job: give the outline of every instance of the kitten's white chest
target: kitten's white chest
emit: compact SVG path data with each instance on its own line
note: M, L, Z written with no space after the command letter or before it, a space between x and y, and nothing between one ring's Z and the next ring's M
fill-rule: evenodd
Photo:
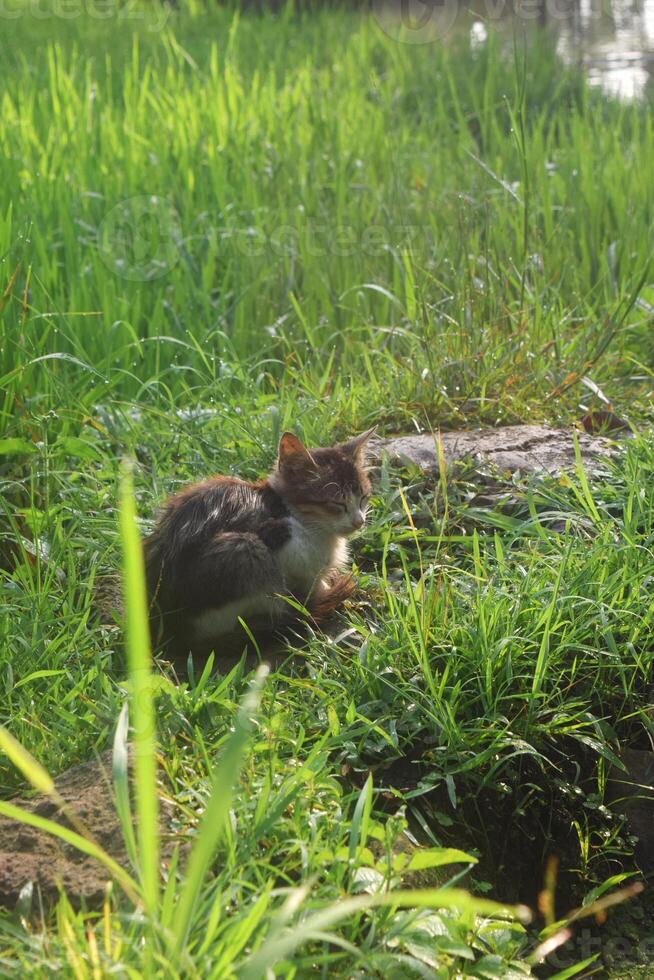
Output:
M279 559L286 588L302 601L307 599L329 569L344 562L347 558L345 541L341 538L319 533L307 527L294 516L289 519L291 529L291 538L280 550Z

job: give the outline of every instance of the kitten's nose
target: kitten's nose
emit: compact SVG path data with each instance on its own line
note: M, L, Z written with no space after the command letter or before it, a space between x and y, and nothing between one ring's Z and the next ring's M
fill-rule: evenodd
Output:
M353 516L352 521L353 526L356 530L360 529L363 525L365 520L363 514L359 511Z

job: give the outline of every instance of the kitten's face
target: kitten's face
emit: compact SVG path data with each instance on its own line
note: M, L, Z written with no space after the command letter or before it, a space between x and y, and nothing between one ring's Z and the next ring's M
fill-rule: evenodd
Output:
M302 518L307 525L341 536L347 536L359 530L365 522L371 487L365 466L365 445L374 430L370 430L357 438L331 448L306 449L297 437L288 432L283 435L280 444L277 465L272 481L275 488Z

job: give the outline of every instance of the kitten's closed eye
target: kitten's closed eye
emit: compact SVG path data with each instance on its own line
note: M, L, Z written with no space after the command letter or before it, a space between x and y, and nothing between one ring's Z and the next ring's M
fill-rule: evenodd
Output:
M325 500L313 499L306 502L310 505L322 508L331 513L339 514L347 512L347 505L345 502Z
M341 514L347 512L347 504L344 502L334 501L324 502L323 506L331 513L336 514Z

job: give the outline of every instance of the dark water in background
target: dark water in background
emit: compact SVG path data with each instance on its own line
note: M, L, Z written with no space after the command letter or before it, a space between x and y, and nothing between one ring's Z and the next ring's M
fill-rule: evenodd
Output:
M495 28L510 35L516 31L540 27L553 34L559 52L566 62L583 65L591 83L607 92L625 98L654 98L654 0L467 0L371 0L372 13L386 33L407 44L424 44L455 31L469 30L472 44L482 44L488 30Z

